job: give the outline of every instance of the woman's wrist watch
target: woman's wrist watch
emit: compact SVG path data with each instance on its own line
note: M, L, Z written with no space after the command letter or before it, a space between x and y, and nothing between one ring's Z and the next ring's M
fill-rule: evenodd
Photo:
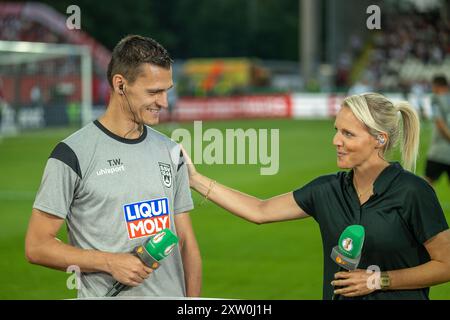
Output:
M381 272L380 277L380 286L382 291L384 290L388 290L391 284L390 282L390 278L388 272L384 271L385 272Z

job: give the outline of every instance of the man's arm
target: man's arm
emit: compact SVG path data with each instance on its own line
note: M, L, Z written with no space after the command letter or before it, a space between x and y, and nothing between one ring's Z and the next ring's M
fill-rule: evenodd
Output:
M136 286L143 282L148 276L152 272L152 268L148 268L136 257L127 253L122 253L116 254L92 250L81 249L61 242L56 236L64 221L63 219L36 209L33 209L26 236L25 243L25 253L27 260L31 263L41 265L55 269L66 271L69 266L74 265L78 266L82 272L105 272L110 274L118 281L130 286Z
M449 143L450 141L450 130L447 126L445 122L440 118L436 118L435 123L436 126L442 136L446 138Z
M202 279L202 264L200 252L193 229L189 213L186 212L175 215L175 222L178 236L180 240L180 248L184 271L186 290L186 295L189 297L199 297L201 293Z

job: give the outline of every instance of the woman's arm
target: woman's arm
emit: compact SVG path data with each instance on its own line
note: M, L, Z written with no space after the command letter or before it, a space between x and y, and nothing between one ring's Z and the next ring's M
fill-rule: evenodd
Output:
M430 256L431 261L413 268L397 270L388 272L391 284L388 290L409 289L414 289L427 287L443 283L450 281L450 230L446 230L433 237L424 244Z
M248 221L258 224L280 221L297 219L309 217L298 205L295 201L292 192L277 196L266 200L262 200L252 196L227 187L197 172L191 160L183 148L184 157L188 167L190 183L191 188L195 190L231 213Z
M387 271L390 279L390 285L386 290L403 290L423 288L443 283L450 281L450 230L446 230L429 239L424 245L430 256L431 261L415 267L397 270ZM347 297L352 297L366 295L376 290L370 284L370 278L374 275L363 270L356 270L349 272L340 272L335 275L336 279L331 284L335 286L343 286L345 287L335 291L336 294L341 294Z

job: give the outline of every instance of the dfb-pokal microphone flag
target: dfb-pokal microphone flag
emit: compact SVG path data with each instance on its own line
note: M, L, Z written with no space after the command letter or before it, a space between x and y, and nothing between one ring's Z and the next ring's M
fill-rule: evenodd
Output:
M153 269L157 269L160 265L160 261L167 257L172 251L178 243L178 237L169 229L166 228L161 231L153 235L147 239L143 245L138 246L134 249L132 253L136 256L147 266ZM117 296L121 291L128 286L116 281L112 288L106 293L105 297L110 297Z
M349 271L357 269L359 262L360 262L362 249L364 243L365 235L365 230L363 226L359 225L350 225L342 232L337 246L332 249L331 256L332 260L340 266L339 271L345 269ZM336 300L338 295L333 294L332 300Z
M365 230L363 226L359 225L351 225L346 227L340 236L338 245L333 248L331 254L331 258L341 267L347 270L353 270L357 269L359 263L361 258L361 253L364 242L365 236Z

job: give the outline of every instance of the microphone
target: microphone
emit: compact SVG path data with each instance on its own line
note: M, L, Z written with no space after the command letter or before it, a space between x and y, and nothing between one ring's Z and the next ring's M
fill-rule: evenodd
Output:
M333 248L331 254L331 259L340 266L340 270L345 269L349 271L357 269L359 263L361 258L361 253L364 242L365 236L365 230L363 226L359 225L350 225L343 231L339 239L338 245ZM335 300L335 295L333 295L333 300Z
M138 257L146 266L151 268L155 270L159 267L160 263L159 262L168 256L178 243L178 237L169 229L166 228L161 231L153 235L146 240L143 245L138 246L133 250L132 254ZM123 290L129 286L116 281L112 288L106 293L105 297L112 297L116 296Z
M121 83L119 86L120 92L120 94L124 96L127 102L129 109L130 112L133 116L133 122L137 124L138 126L137 130L139 131L142 129L143 129L144 124L143 121L137 121L138 117L137 118L136 114L132 109L128 98L126 93L126 89L125 85ZM125 137L136 129L132 129L126 133L124 137Z

